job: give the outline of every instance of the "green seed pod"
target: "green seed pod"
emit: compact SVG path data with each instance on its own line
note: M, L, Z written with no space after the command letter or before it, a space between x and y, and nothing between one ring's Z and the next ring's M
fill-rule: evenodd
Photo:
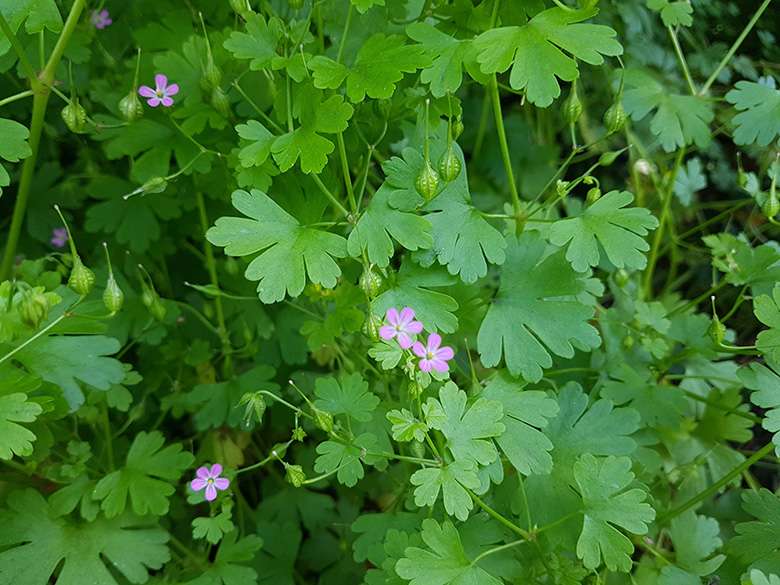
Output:
M370 299L373 299L380 294L382 287L384 283L382 277L373 271L373 264L365 266L360 278L359 283L362 290L368 295Z
M234 11L240 15L244 14L244 13L252 10L249 4L248 0L229 0L231 7Z
M780 211L780 203L777 196L770 193L763 202L761 206L762 213L768 218L774 218Z
M601 190L597 187L592 187L588 192L586 198L586 204L589 206L596 202L600 198L602 194Z
M224 118L229 118L231 114L230 100L225 92L220 87L216 87L212 90L211 97L211 103L215 110Z
M416 381L411 381L408 385L408 391L410 399L414 400L422 393L423 389L421 385Z
M159 322L163 322L167 314L167 309L158 294L149 309L151 315Z
M707 334L714 343L719 344L723 341L726 331L726 326L721 322L717 316L714 316L707 330Z
M456 141L462 133L464 129L464 125L462 121L462 116L458 115L456 118L452 119L452 139Z
M214 62L212 55L208 53L207 58L207 62L203 76L209 88L215 88L219 87L222 79L222 71Z
M168 181L166 177L157 176L151 178L143 184L140 190L145 194L161 193L166 189L168 185Z
M613 151L607 152L602 154L599 158L598 164L605 167L609 166L614 163L614 162L621 153L620 151Z
M331 413L319 409L315 407L312 407L313 412L314 426L328 433L332 432L334 425L333 417Z
M297 488L304 484L306 480L306 475L301 465L295 465L285 464L286 469L285 480L292 485Z
M609 135L620 130L625 124L627 117L626 113L622 105L622 101L617 101L609 107L604 116L604 124Z
M562 105L561 112L565 122L568 124L574 124L579 120L583 112L583 107L578 97L575 83L573 84L569 95Z
M455 180L461 172L461 162L457 157L450 143L439 159L438 166L439 175L444 179L447 184Z
M36 329L40 326L41 322L47 319L50 306L47 298L44 292L45 288L40 286L32 289L26 290L22 293L18 306L20 315L22 322L27 324Z
M626 335L623 339L622 342L622 346L624 351L626 351L630 350L633 346L635 342L634 338L630 335Z
M65 106L61 112L62 118L68 128L73 132L77 134L81 133L87 118L87 112L79 103L78 98L72 97L69 103Z
M390 114L392 106L392 101L388 99L379 99L374 101L373 108L375 113L380 120L385 120L389 119Z
M143 116L144 112L143 107L137 95L136 90L133 90L122 99L119 104L119 110L122 117L129 125L140 120Z
M68 282L68 286L76 293L83 296L87 295L95 286L96 278L93 272L83 264L78 253L74 257L74 264Z
M737 182L740 187L744 189L747 184L747 176L744 171L741 162L741 154L739 151L737 154L738 173L737 174Z
M427 161L423 168L415 178L414 183L414 188L423 199L428 203L436 197L439 182L439 178L436 172Z
M425 446L424 442L418 441L412 441L411 446L411 452L413 457L420 458L424 458L426 453Z
M103 302L107 309L113 313L120 311L123 305L124 299L124 295L117 283L113 275L110 272L105 290L103 294Z
M297 11L302 9L304 3L303 0L287 0L287 2L290 8Z
M382 326L382 320L376 315L370 312L363 324L363 331L373 342L379 342L381 338L379 332L379 331Z

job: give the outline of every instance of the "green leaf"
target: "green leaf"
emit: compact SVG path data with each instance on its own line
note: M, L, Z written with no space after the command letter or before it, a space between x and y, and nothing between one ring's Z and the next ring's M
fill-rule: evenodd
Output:
M506 431L497 438L498 445L515 468L524 475L550 473L553 462L549 452L553 447L552 442L538 429L546 427L549 420L555 417L559 410L557 402L540 391L522 391L524 384L513 379L506 370L501 370L498 374L483 391L481 395L489 401L497 401L503 405L504 415L500 422L506 427Z
M202 575L181 585L244 585L248 583L256 583L258 578L256 571L252 568L238 563L251 561L255 560L256 552L263 546L263 539L256 535L252 534L238 540L238 531L233 531L227 534L220 545L213 563Z
M473 502L467 490L479 489L480 483L476 473L477 466L472 459L461 459L442 467L425 468L417 470L410 478L412 484L418 486L414 492L416 506L433 506L438 498L439 492L443 491L444 509L450 514L463 521L467 519L470 511L473 507Z
M454 313L458 308L458 303L449 295L428 289L456 284L457 279L449 274L443 267L422 268L416 264L407 256L403 261L399 270L389 285L388 289L372 301L372 310L379 315L383 315L392 307L410 307L415 310L416 318L424 323L429 330L444 333L452 333L457 330L458 320Z
M608 570L630 572L632 565L631 558L634 548L630 540L615 527L617 526L639 536L648 531L647 523L655 519L655 510L644 501L648 495L643 489L635 488L624 491L634 478L634 474L630 471L632 461L627 457L610 456L600 462L591 453L584 453L574 465L574 476L585 504L583 530L577 542L577 555L588 569L595 569L600 565L602 557Z
M59 585L83 585L86 580L104 585L118 585L107 564L134 584L144 584L149 577L148 569L160 569L171 557L165 544L168 540L168 532L156 527L156 523L128 514L113 519L99 518L87 523L74 523L62 518L56 519L51 517L48 504L41 495L31 489L13 492L8 499L8 508L0 510L0 550L0 585L45 585L52 582L54 572L62 562L62 567L56 580Z
M392 435L394 440L399 441L408 441L415 440L420 443L425 439L425 434L429 429L428 425L424 422L417 420L411 412L405 409L399 410L391 410L386 415L387 419L392 423Z
M673 188L675 194L683 205L687 207L691 204L694 194L708 186L707 178L703 171L701 160L699 157L693 157L687 161L686 165L680 166Z
M548 350L557 355L569 358L574 355L574 347L587 351L599 346L601 341L598 331L587 321L593 317L593 308L573 299L564 300L560 297L572 297L584 292L586 284L583 276L575 272L560 251L543 258L548 246L537 231L525 231L518 239L508 235L507 259L501 270L501 283L498 293L490 305L477 337L478 350L484 367L498 366L503 353L509 371L513 376L522 375L525 380L536 382L542 378L542 369L552 366L552 359Z
M415 214L394 209L388 204L392 190L384 185L374 195L369 205L359 219L354 230L350 233L348 241L348 250L351 257L360 257L363 249L367 252L369 261L381 267L387 267L395 252L391 237L408 250L412 251L429 248L433 245L433 239L429 233L433 226L428 220Z
M43 409L38 403L28 401L25 393L5 393L0 385L0 459L10 460L14 454L21 456L31 455L33 448L32 442L38 437L30 430L16 423L23 422L34 422Z
M257 288L260 300L267 304L280 301L288 294L293 297L297 296L303 291L307 275L311 281L326 288L334 288L341 271L334 259L346 257L346 240L341 236L302 225L265 194L253 189L250 194L242 190L234 191L232 199L234 207L251 219L227 217L219 218L206 235L209 242L217 246L225 247L225 253L232 256L245 256L261 252L247 267L245 277L252 281L259 281Z
M275 55L277 45L283 34L283 25L278 19L273 18L268 21L259 13L251 11L246 14L246 33L236 31L231 33L230 38L224 41L223 45L237 59L251 59L250 70L262 70L268 66Z
M432 95L437 98L445 96L449 90L453 96L461 85L463 74L463 62L472 46L471 40L458 40L442 32L425 22L415 22L407 27L406 32L409 37L421 43L426 55L433 59L431 66L424 69L421 74L421 82L430 84L430 90Z
M712 249L713 260L712 265L725 274L728 281L737 286L748 284L753 288L754 295L756 285L770 285L774 287L775 283L780 281L780 255L774 246L765 244L753 247L742 239L727 233L706 235L702 239L705 244Z
M746 81L739 81L726 95L726 100L734 105L739 112L732 120L736 127L733 135L734 143L738 145L746 145L756 143L761 147L765 147L780 134L780 90L757 83Z
M55 0L4 0L0 5L0 11L15 35L24 21L27 34L39 33L45 28L54 33L59 33L62 29L63 21ZM4 55L11 47L10 41L4 33L0 30L0 55Z
M633 201L633 195L625 191L610 191L590 206L579 216L557 221L550 228L550 242L562 247L571 241L566 257L578 272L584 272L591 266L598 266L600 256L598 244L602 246L610 262L617 268L644 269L648 261L643 253L650 248L643 238L649 231L658 227L658 221L646 208L624 208Z
M271 151L271 146L276 137L259 122L255 120L248 120L247 124L241 124L236 126L236 130L240 137L251 142L240 150L238 155L242 165L247 168L255 166L261 166L267 159Z
M646 75L634 72L626 78L626 84L634 87L625 91L623 97L624 108L634 121L639 121L652 111L657 110L650 123L650 129L653 135L657 136L662 147L667 152L671 152L694 143L702 149L708 148L712 139L709 124L714 118L712 103L700 97L673 93L667 88Z
M380 363L381 368L385 370L389 370L395 367L400 361L403 356L403 349L396 343L391 344L383 341L368 350L368 354Z
M389 530L393 529L410 534L415 532L419 526L421 521L420 515L401 511L388 511L381 513L366 513L359 516L351 525L352 532L359 534L353 543L354 559L358 562L362 562L368 559L371 554L379 548Z
M350 444L346 444L330 440L319 444L316 449L319 456L315 461L314 470L319 473L329 473L338 469L337 476L338 481L348 487L353 487L364 475L363 463L372 464L377 461L377 456L365 455L365 451L373 449L377 442L377 436L371 433L363 433Z
M31 155L32 151L27 142L30 133L27 127L13 120L0 118L0 136L4 137L0 145L0 157L10 162L17 162Z
M172 483L177 481L185 470L191 466L195 458L190 452L183 452L180 444L170 445L161 450L166 440L160 431L145 432L141 430L134 440L127 455L126 462L122 469L110 473L98 482L93 494L94 499L103 500L101 506L107 517L111 518L123 512L127 505L128 495L131 500L133 511L139 515L151 514L160 515L167 514L169 507L168 497L174 493L175 489Z
M670 525L670 531L676 556L677 563L679 567L697 576L704 576L712 574L718 569L725 559L725 555L719 554L708 559L714 551L722 546L723 542L719 537L720 527L717 519L696 515L691 509L672 519Z
M24 365L28 371L40 376L45 380L61 387L71 409L76 410L84 401L84 395L77 380L103 391L109 391L113 384L120 384L125 378L126 372L121 362L113 358L105 357L118 352L122 346L116 339L98 335L70 335L66 336L44 336L31 343L16 353L14 358Z
M539 107L547 107L561 94L557 78L571 82L580 76L575 58L595 66L603 63L603 55L614 56L624 53L621 44L613 38L617 33L607 26L591 24L576 24L595 16L598 11L592 8L585 10L566 10L557 7L543 11L535 16L523 26L512 26L491 29L481 34L473 41L479 53L477 59L484 74L502 73L512 66L509 85L516 90L525 90L527 99Z
M661 574L657 581L657 585L701 585L702 582L700 578L674 566L664 566L661 570Z
M780 405L780 377L777 372L778 366L770 361L771 370L765 366L756 362L752 362L748 365L742 367L736 372L739 378L747 388L753 391L750 397L751 402L757 406L766 410L761 426L772 434L772 440L775 445L775 452L780 456Z
M365 422L371 420L373 412L380 402L379 398L368 389L368 384L360 373L356 372L348 376L344 377L339 381L333 378L319 377L316 382L315 393L319 399L314 402L316 408L335 414L346 414L356 420Z
M767 574L757 569L752 569L749 573L749 581L743 578L741 582L747 585L780 585L780 576L773 574Z
M385 6L385 0L350 0L353 6L357 9L360 14L365 14L368 10L374 6Z
M492 441L486 439L499 436L504 432L505 426L499 422L503 416L503 407L499 401L488 401L485 397L478 398L466 412L467 394L451 381L447 381L439 392L439 400L430 397L426 406L430 410L435 409L443 413L445 418L442 422L439 417L433 417L428 423L443 433L448 440L448 447L457 461L469 460L481 465L487 465L495 460L498 455Z
M676 27L679 25L690 27L693 22L692 16L693 10L693 6L689 3L685 1L657 0L647 0L647 7L653 10L660 11L664 26L671 27Z
M745 490L741 492L743 509L749 514L755 517L756 521L738 523L734 528L737 534L729 543L729 551L742 559L743 563L748 565L773 553L780 547L780 501L777 496L765 488L761 488L757 491Z
M775 363L780 363L780 282L774 286L772 297L765 295L759 296L753 300L753 305L754 313L757 319L770 328L759 333L756 339L756 347Z
M316 56L308 64L313 74L315 86L321 89L339 89L346 78L346 95L353 102L362 102L366 95L375 99L386 99L392 96L396 88L395 83L402 79L404 73L411 73L422 67L430 66L430 59L423 55L423 48L419 45L405 45L405 38L395 35L387 36L379 32L364 42L351 68L324 56Z
M441 525L436 520L428 518L422 522L422 539L430 550L413 547L406 548L405 556L396 563L395 570L399 576L410 581L410 585L502 585L501 581L471 562L464 552L459 533L452 523L444 521Z
M200 517L193 519L192 523L193 529L193 538L205 538L210 544L217 544L222 539L224 535L235 530L235 526L232 521L232 513L229 508L213 517Z

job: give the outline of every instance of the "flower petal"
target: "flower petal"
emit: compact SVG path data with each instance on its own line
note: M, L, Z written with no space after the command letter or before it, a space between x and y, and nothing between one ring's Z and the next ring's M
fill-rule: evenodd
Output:
M162 74L157 74L155 77L155 85L158 90L163 90L166 88L167 84L167 76L166 76Z
M425 358L426 354L426 348L421 342L417 341L413 344L412 351L418 356L422 358Z
M106 18L104 22L104 27L107 26L111 25L113 22L111 18Z
M400 321L400 317L397 309L393 307L388 310L386 315L387 321L393 325L397 325Z
M206 487L205 495L206 499L206 500L211 501L215 500L217 496L217 491L213 483L209 483Z
M201 466L196 472L197 477L202 479L205 480L209 479L211 477L209 471L208 467L204 466Z
M391 325L386 325L381 327L379 332L382 339L389 340L395 337L397 332L395 327Z
M158 106L161 102L162 100L156 97L155 98L149 99L147 103L148 103L149 106L154 107Z
M227 478L218 478L214 480L214 485L220 490L225 490L229 488L230 482Z
M109 15L109 13L107 9L104 9L100 11L100 17L104 19L107 19Z
M411 322L414 318L415 312L412 308L406 307L401 310L400 316L400 320L402 324L406 324Z
M174 101L173 98L165 96L160 100L163 106L169 107L173 105Z
M220 464L217 463L212 465L210 473L210 477L212 478L216 478L222 474L223 468Z
M203 479L197 478L193 480L192 480L190 485L191 487L194 491L199 491L201 490L208 485L208 481Z
M423 324L419 321L412 321L405 326L405 331L412 334L416 334L420 333L423 329Z
M435 358L430 362L433 368L440 372L444 372L448 371L448 365L446 361L436 358Z
M143 97L148 98L152 98L156 97L157 94L156 94L155 90L148 86L143 85L139 89L139 94Z
M433 333L429 335L427 344L429 351L435 353L439 347L441 343L442 339L440 335L436 333Z
M451 360L454 356L454 349L448 346L444 347L440 347L436 353L436 359L447 360Z
M176 84L172 84L166 87L165 93L167 96L171 96L176 95L179 91L179 86Z
M403 332L399 332L397 339L400 346L404 349L409 349L413 343L411 339L407 333Z
M430 372L432 367L432 361L430 361L426 359L421 359L419 363L419 366L421 370L426 372Z

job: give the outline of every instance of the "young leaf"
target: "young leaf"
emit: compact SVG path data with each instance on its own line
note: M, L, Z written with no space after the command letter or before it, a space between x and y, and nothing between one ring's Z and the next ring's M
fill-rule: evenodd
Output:
M577 542L576 552L586 567L592 570L600 565L602 557L608 570L630 571L632 564L630 556L634 549L630 540L614 526L620 527L638 536L648 531L647 523L655 519L655 510L645 502L647 491L637 488L624 491L634 478L634 474L630 471L632 461L627 457L610 456L600 462L591 453L584 453L574 465L574 476L579 487L585 506L583 530Z
M250 70L261 70L267 67L275 55L277 45L283 33L283 25L278 19L272 18L267 23L263 16L256 12L251 11L246 14L246 33L236 31L232 32L229 39L225 40L224 47L231 52L236 59L251 59Z
M339 468L337 475L338 481L348 487L353 487L364 475L363 463L371 465L377 461L377 456L366 455L365 451L373 449L377 442L377 436L371 433L364 433L356 438L350 445L330 440L319 444L316 449L319 456L315 461L314 470L319 473L329 473Z
M432 397L428 401L428 407L440 410L446 418L443 422L433 419L430 424L443 433L448 440L448 447L457 461L470 460L480 465L487 465L496 459L498 455L492 442L486 439L499 436L504 432L505 426L499 422L503 416L503 409L501 403L497 401L488 402L484 397L480 398L466 411L466 393L458 388L454 382L448 380L439 392L439 401Z
M430 66L430 58L423 55L423 48L419 45L406 45L403 37L395 35L387 36L377 33L364 42L351 68L319 54L308 63L313 74L315 86L321 89L339 89L346 78L346 95L354 103L363 101L366 95L375 99L386 99L392 96L396 88L395 83L402 79L404 73L411 73L422 67Z
M524 475L549 473L552 468L552 458L549 453L553 446L552 442L538 429L546 427L549 419L554 418L559 410L558 404L541 391L523 391L523 383L515 380L505 370L501 370L498 374L483 391L481 395L489 401L497 401L503 405L504 415L500 422L507 428L496 440L500 448L515 468Z
M573 357L575 347L586 350L598 347L601 341L598 331L587 321L593 317L593 309L576 300L561 300L560 297L577 295L585 291L584 277L573 270L560 251L542 259L548 247L537 231L526 231L518 239L508 235L507 260L502 268L500 289L490 305L477 337L478 348L483 365L490 367L499 365L503 353L510 373L514 376L522 375L524 379L535 382L542 378L542 369L552 366L552 359L548 350L562 357Z
M757 491L745 490L741 492L744 511L755 517L757 521L745 522L736 525L734 530L738 533L729 543L729 552L741 557L743 563L748 565L773 553L780 547L780 501L777 496L765 488L761 488Z
M649 250L649 246L641 236L658 227L658 221L647 209L641 208L622 209L633 201L633 195L625 191L610 191L590 206L579 216L557 221L551 226L550 241L555 245L564 246L571 241L565 256L578 272L584 272L591 266L597 266L600 258L598 243L602 246L612 264L618 268L642 269L646 266L647 260L642 252Z
M342 236L303 226L265 194L253 189L250 194L242 190L235 191L232 198L234 207L251 218L220 217L206 235L211 244L225 248L225 253L234 256L244 256L261 252L248 266L245 275L246 279L259 281L257 289L260 300L266 303L281 301L288 294L293 297L297 296L303 291L307 274L311 281L326 288L334 288L341 271L334 259L346 257L346 241Z
M472 459L459 459L450 464L443 467L435 467L419 469L409 478L412 484L418 486L414 492L416 506L433 506L438 498L439 492L443 490L443 498L445 510L459 519L465 521L473 507L473 502L467 490L473 490L479 488L480 482L476 474L477 466Z
M548 107L560 94L560 87L556 78L571 82L580 75L575 58L595 66L603 63L603 55L614 56L623 54L623 47L615 38L616 32L607 26L591 24L576 24L595 16L599 10L592 8L585 10L567 10L557 7L543 11L535 16L523 26L513 26L490 29L475 39L474 44L479 52L477 59L481 66L482 72L488 74L505 72L511 65L510 84L515 91L525 89L527 100L540 107ZM563 51L570 53L572 57L567 56Z
M376 5L379 6L385 6L385 0L350 0L353 6L357 9L360 14L364 14L371 8Z
M759 296L753 300L754 313L757 319L770 328L759 333L756 340L756 347L775 363L780 363L780 282L773 288L772 297L765 295Z
M772 434L772 440L775 445L775 452L780 456L780 405L780 377L777 372L778 366L771 361L767 361L771 368L771 370L764 365L754 362L740 368L737 372L739 378L747 388L753 391L750 397L751 402L761 408L767 410L761 426Z
M671 27L676 27L679 25L690 27L693 22L692 16L693 10L693 6L689 3L684 1L658 0L647 0L647 5L649 9L660 11L664 26Z
M716 519L697 515L691 509L671 520L670 531L676 556L676 560L679 567L695 575L704 576L714 573L727 557L721 554L708 558L715 550L722 546L722 541L719 537L720 527Z
M689 206L692 202L694 194L707 187L708 183L706 174L704 174L701 159L698 157L693 157L687 161L686 165L680 167L673 188L675 194L684 206Z
M756 143L761 147L765 147L780 134L780 91L773 87L743 80L736 83L734 88L725 95L727 101L733 104L740 113L733 117L732 121L737 127L733 135L734 143L738 145L746 145Z
M28 400L27 393L36 390L40 385L42 378L15 373L0 382L0 459L8 460L12 459L13 455L24 456L31 454L33 450L33 443L37 438L34 432L16 423L25 423L34 422L43 411L42 407L39 403Z
M396 573L404 579L409 580L411 585L448 585L452 584L473 585L501 585L502 581L496 578L470 561L464 552L459 533L452 523L446 521L440 524L435 520L428 518L422 522L422 538L430 550L413 547L406 548L405 558L399 559L395 566Z
M211 517L200 517L193 519L192 523L193 529L193 539L205 538L210 544L217 544L222 539L224 535L235 530L235 526L231 520L232 514L229 509Z
M395 367L399 362L403 356L403 351L397 343L397 342L390 343L383 341L368 350L368 354L376 360L380 362L380 365L383 370L389 370Z
M332 378L319 377L316 382L315 393L319 399L314 402L316 408L335 414L346 414L356 420L365 422L371 420L373 412L380 402L379 398L368 389L368 383L362 377L360 373L356 372L339 380Z
M263 539L254 534L250 534L237 541L239 531L235 530L226 534L220 545L213 563L209 567L202 575L181 585L240 585L246 583L256 583L258 578L257 572L253 568L239 563L255 560L256 553L263 545Z
M756 290L758 284L762 290L769 284L772 288L780 279L780 255L774 246L766 244L753 247L742 239L727 233L706 235L702 239L707 246L711 248L713 258L712 263L714 267L725 274L730 283L737 286L749 284L753 290L754 295L757 295Z
M406 32L409 37L421 43L426 55L433 58L431 66L423 69L420 80L424 83L429 83L431 94L437 98L445 96L449 90L453 95L461 85L463 74L463 62L469 50L474 50L470 40L458 40L440 31L426 22L415 22L407 27Z
M107 567L107 563L134 584L145 583L149 577L148 569L160 569L171 557L165 544L168 540L167 531L154 527L157 523L128 514L112 519L100 518L84 523L74 523L62 518L55 519L51 517L48 504L41 495L31 489L13 492L8 499L8 509L0 510L0 550L0 585L50 583L57 566L63 564L56 582L60 585L82 585L87 575L89 581L109 585L117 585L117 581Z
M271 147L276 137L262 124L255 120L250 120L245 124L236 125L236 131L241 138L250 142L240 150L238 155L242 165L247 168L255 166L261 166L267 159L271 151Z
M394 440L399 441L409 441L414 440L421 442L424 440L425 434L429 429L428 425L424 422L415 419L411 412L405 409L399 410L391 410L386 415L387 419L392 423L392 435Z
M93 497L98 500L103 500L101 506L109 519L125 511L128 497L131 498L133 511L139 515L151 514L160 515L167 514L169 507L168 497L174 493L175 489L172 483L178 480L184 471L192 465L195 456L183 450L180 444L170 445L161 450L166 440L160 430L147 433L141 430L134 440L127 455L126 462L123 468L110 473L100 480L94 490Z

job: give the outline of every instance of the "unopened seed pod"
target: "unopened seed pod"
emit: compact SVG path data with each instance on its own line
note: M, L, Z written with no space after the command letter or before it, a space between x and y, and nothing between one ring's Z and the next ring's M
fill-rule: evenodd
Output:
M721 322L717 316L714 316L709 326L708 325L707 333L714 343L719 344L723 341L726 331L725 325Z
M222 71L215 63L211 54L207 54L207 62L203 76L209 88L214 88L219 87L222 80Z
M251 10L248 0L229 0L232 9L237 13L241 15L246 12Z
M609 166L614 163L614 162L620 154L620 151L611 151L603 153L599 158L598 164L605 167Z
M48 317L49 310L50 306L44 292L44 287L40 286L23 292L18 306L21 320L35 329Z
M382 320L378 316L373 313L369 313L364 322L363 327L363 331L372 341L377 342L381 340L380 331L382 324Z
M219 87L214 87L211 94L211 103L215 110L224 118L229 118L231 114L230 100L225 92Z
M449 143L439 159L438 166L439 175L444 179L447 184L455 180L461 172L461 164L452 147L451 143Z
M77 134L81 133L87 118L87 112L79 103L78 98L73 97L70 101L63 109L61 113L62 118L68 128L73 132Z
M151 178L142 185L141 190L144 194L148 194L159 193L164 192L168 185L168 181L166 177L157 176Z
M68 282L68 286L76 293L83 296L87 295L94 287L96 278L93 272L83 264L78 253L74 257L74 262Z
M142 105L135 90L133 90L122 99L119 104L119 110L122 117L128 124L136 122L142 118L144 113Z
M392 101L388 99L379 99L374 102L373 106L375 114L382 120L386 120L389 118L392 106Z
M413 457L420 458L425 458L425 445L423 442L414 440L411 444L411 452Z
M602 194L601 190L597 187L592 187L588 192L586 198L586 204L589 206L596 202L600 198Z
M376 298L381 291L383 284L383 280L381 276L373 271L373 265L365 266L360 278L359 283L362 290L372 299Z
M418 194L428 203L436 197L439 181L438 175L427 161L418 175L414 178L414 187Z
M627 115L622 105L622 101L616 101L606 110L604 117L604 124L609 134L619 131L625 124L627 117Z
M295 465L285 464L286 469L285 480L292 485L297 488L304 484L306 480L306 475L301 465Z
M103 302L107 309L113 313L120 311L122 308L124 300L124 295L116 281L113 274L109 274L107 284L103 296Z
M319 409L313 406L313 422L316 427L328 433L332 432L334 425L333 417L331 413Z
M583 107L577 95L576 85L573 84L569 95L562 105L561 112L565 122L568 124L574 124L579 120L583 112Z
M768 218L774 218L780 211L780 203L777 196L770 194L765 200L761 206L762 213Z
M456 141L462 133L464 129L464 125L462 121L462 116L460 115L452 119L452 139Z
M159 296L155 294L155 297L152 303L149 307L150 314L159 322L163 322L167 314L167 309Z

